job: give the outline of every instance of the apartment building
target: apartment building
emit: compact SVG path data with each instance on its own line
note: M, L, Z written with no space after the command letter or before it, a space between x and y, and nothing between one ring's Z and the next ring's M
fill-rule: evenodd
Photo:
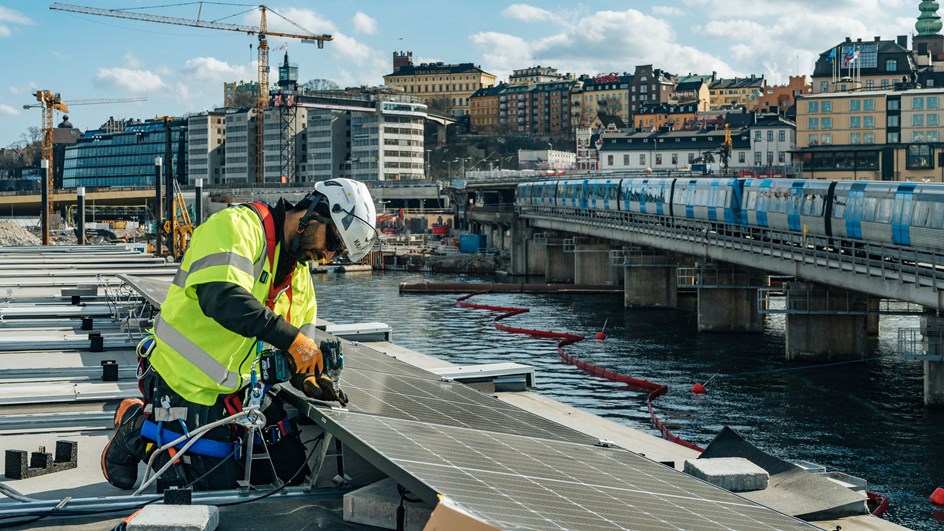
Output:
M901 35L894 40L884 40L877 36L870 41L854 40L847 36L844 41L822 52L815 63L812 78L812 90L813 94L859 90L889 90L899 83L916 81L921 69L917 54L908 49L908 36Z
M757 166L772 166L788 164L791 162L791 155L796 147L796 139L797 127L795 123L777 115L760 116L750 129L751 139L751 149L753 153L752 165Z
M500 84L494 87L488 87L477 90L470 98L470 124L472 131L479 132L495 132L499 130L500 126L500 95L508 85Z
M426 104L409 101L398 101L391 99L377 102L377 113L352 113L351 120L350 177L357 180L372 181L423 179L425 175L424 158L424 123L428 115Z
M677 104L663 103L648 104L641 106L634 116L634 127L638 129L658 130L666 128L670 130L681 130L686 123L695 119L699 110L699 104L695 102Z
M574 95L574 127L588 127L599 113L617 116L625 122L629 122L632 111L631 107L630 88L633 76L625 73L621 74L611 73L594 76L581 76Z
M512 85L519 84L524 84L553 82L568 79L569 76L558 72L557 69L550 67L543 67L539 65L522 69L515 69L509 77L508 84Z
M324 180L336 177L349 178L351 173L350 151L351 147L351 127L352 115L351 111L347 111L323 109L310 109L307 116L308 122L306 132L306 157L302 164L302 170L305 180L311 182Z
M221 111L211 111L187 118L188 141L187 146L187 162L188 168L187 183L192 186L196 179L203 179L203 184L222 184L225 173L224 159L225 147L225 113Z
M750 77L725 79L716 77L709 85L710 103L710 109L721 109L737 107L745 107L748 111L755 110L766 91L766 83L764 77L752 74Z
M659 171L674 170L690 167L694 163L705 161L710 158L716 160L718 156L716 153L725 138L725 131L719 128L707 130L656 132L634 132L626 131L613 133L607 132L601 137L599 143L599 170ZM732 150L728 168L732 170L750 167L749 158L751 151L750 130L745 127L731 131Z
M812 84L807 81L807 77L804 75L800 76L789 76L788 84L784 85L767 86L763 94L758 101L756 111L764 113L780 114L785 116L793 110L793 116L795 116L795 111L794 107L798 96L804 95L812 93Z
M419 98L431 108L459 116L470 115L470 98L478 89L495 86L496 76L484 71L478 66L471 63L447 64L442 62L413 65L412 52L393 52L393 73L383 76L385 86L401 89L405 94Z
M221 177L223 184L238 183L252 183L256 182L257 167L256 163L257 153L256 109L252 108L225 114L225 129L224 134L226 139L224 160L225 172Z

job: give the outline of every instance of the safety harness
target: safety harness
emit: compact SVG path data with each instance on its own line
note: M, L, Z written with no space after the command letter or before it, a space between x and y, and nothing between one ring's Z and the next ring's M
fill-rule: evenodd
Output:
M278 239L274 218L268 205L260 202L252 202L243 204L251 209L261 218L266 240L266 256L272 276L277 274L275 256ZM188 449L190 453L223 459L232 456L237 460L241 458L243 442L237 433L236 440L232 442L216 441L202 438L193 443ZM164 426L164 421L155 422L148 418L143 423L141 435L145 438L156 442L160 447L164 441L169 442L188 434L188 438L175 445L178 450L188 443L189 437L184 419L177 415L171 415L180 423L184 433L178 433ZM291 419L287 418L257 431L254 436L254 444L274 445L290 434L297 431L297 427ZM285 294L289 301L289 309L285 318L290 321L294 268L278 286L273 280L265 303L266 307L274 311L275 302L281 294ZM228 415L232 416L243 410L243 402L239 392L224 396L223 403ZM268 280L267 273L263 271L263 276L257 281L264 282ZM172 409L167 402L163 407L169 415Z

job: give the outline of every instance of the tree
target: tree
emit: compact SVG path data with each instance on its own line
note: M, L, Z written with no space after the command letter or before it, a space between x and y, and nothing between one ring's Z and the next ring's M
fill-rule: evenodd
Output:
M300 91L303 93L307 93L339 90L340 86L335 82L331 80L317 78L319 79L313 79L306 82L300 86Z
M241 108L254 108L257 104L257 97L256 93L250 90L236 90L232 96L232 107Z

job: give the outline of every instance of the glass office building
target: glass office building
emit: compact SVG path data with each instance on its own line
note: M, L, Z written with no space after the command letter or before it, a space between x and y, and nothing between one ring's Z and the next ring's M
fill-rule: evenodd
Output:
M66 147L63 168L63 188L90 187L153 187L154 183L156 157L164 157L166 165L166 144L165 122L161 120L149 120L142 123L129 126L120 132L89 131L73 145ZM170 130L171 164L178 182L186 183L187 176L186 159L187 147L186 130L186 119L176 119L166 123Z

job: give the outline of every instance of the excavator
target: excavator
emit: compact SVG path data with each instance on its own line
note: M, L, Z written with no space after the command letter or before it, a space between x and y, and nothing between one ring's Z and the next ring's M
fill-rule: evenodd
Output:
M405 227L404 218L404 210L401 208L396 211L377 215L376 220L376 226L380 228L382 233L387 234L395 234L403 232Z
M173 257L175 261L179 262L182 258L188 247L194 228L191 216L182 194L178 183L174 179L174 210L175 214L172 220L165 220L160 228L164 237L166 242L173 238Z

